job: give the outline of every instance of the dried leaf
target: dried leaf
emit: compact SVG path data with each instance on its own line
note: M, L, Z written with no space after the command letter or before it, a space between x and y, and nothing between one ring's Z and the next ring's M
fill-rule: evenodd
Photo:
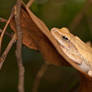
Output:
M32 49L36 49L40 51L42 54L45 60L46 62L47 60L47 63L58 65L66 65L66 62L64 62L64 58L59 55L59 54L50 41L45 35L46 34L42 33L42 30L47 31L49 36L50 33L47 27L45 27L45 24L41 24L38 20L39 24L39 26L37 25L33 19L34 19L36 18L32 17L31 16L28 12L28 11L24 5L23 5L21 9L21 18L20 16L21 20L21 26L23 33L23 44ZM10 25L11 27L14 31L15 33L16 31L14 17L11 21Z
M92 78L88 76L88 74L84 72L79 68L77 64L76 64L69 58L68 58L60 48L59 45L55 39L51 34L46 25L37 17L23 4L21 8L21 26L23 33L23 44L30 48L38 50L41 52L45 60L48 63L56 65L69 65L69 64L78 70L82 76L81 77L82 81L81 79L82 84L81 85L80 92L86 92L88 91L81 91L85 89L85 90L89 90L88 92L91 92L92 91L92 87L89 86L85 87L85 85L89 85L92 84ZM15 33L16 32L15 25L14 17L11 21L10 25L12 29L12 31L13 29Z
M92 80L92 78L88 76L88 74L84 72L79 68L77 64L76 64L69 58L68 58L60 48L59 45L55 39L51 34L46 25L37 17L23 4L21 8L21 25L23 33L23 43L30 48L37 49L41 52L45 60L49 62L47 63L58 65L66 65L70 64L71 65L75 68L81 73L82 73L82 75L91 80ZM13 20L12 18L11 24L10 24L12 29L15 31L16 31L15 26L14 18Z

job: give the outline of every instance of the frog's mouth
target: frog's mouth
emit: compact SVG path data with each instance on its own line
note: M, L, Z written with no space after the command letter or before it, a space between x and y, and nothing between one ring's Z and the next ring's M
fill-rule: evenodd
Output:
M68 41L69 47L67 44L65 47L65 43L61 40L52 32L52 34L56 40L60 47L60 51L61 50L64 52L65 56L69 58L70 60L71 58L71 62L73 62L77 64L80 68L81 69L85 72L89 72L87 71L91 68L85 63L85 59L84 58L80 53L76 47L77 46L75 46L70 42L72 41ZM64 59L65 59L65 58L64 57Z
M70 49L72 48L66 48L65 46L61 45L60 46L61 50L65 53L64 54L74 62L77 64L79 64L79 65L83 63L81 62L85 60L84 59L82 55L78 52L79 51L75 49L77 48Z
M60 46L65 55L69 58L81 68L84 72L88 72L89 68L90 69L88 65L86 64L84 60L86 59L82 58L84 57L79 54L81 53L76 53L76 54L72 52L69 51L69 49L67 49L63 46Z

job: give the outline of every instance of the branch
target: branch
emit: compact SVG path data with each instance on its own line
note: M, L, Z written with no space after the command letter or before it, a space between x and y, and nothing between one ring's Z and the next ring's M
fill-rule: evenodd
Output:
M10 50L13 44L15 43L16 39L16 34L14 34L12 38L4 52L0 58L0 69L1 69L6 58L8 54L8 53Z
M22 63L22 56L21 52L22 46L22 33L20 23L20 16L21 4L21 0L17 0L17 3L15 7L15 16L16 30L17 37L16 50L16 54L17 62L19 70L19 76L18 89L19 92L24 92L24 67Z
M87 21L89 29L90 29L90 33L92 36L92 18L86 16Z
M84 15L85 11L89 6L89 4L90 4L88 0L87 0L84 6L81 11L77 14L70 25L70 29L73 30L78 26Z
M0 17L0 22L7 22L7 20L3 18Z
M46 71L48 67L48 64L44 63L41 67L36 76L33 86L32 92L38 92L38 88L40 83L40 81Z
M29 1L26 6L29 8L32 4L34 1L35 0L29 0Z
M13 17L13 13L12 12L7 22L6 23L6 24L1 34L0 39L0 52L1 54L1 50L2 46L1 48L2 44L2 40L5 33L7 27L10 22L11 18Z
M13 35L7 32L5 32L5 35L9 36L11 39L12 36ZM0 33L2 33L2 29L0 29Z

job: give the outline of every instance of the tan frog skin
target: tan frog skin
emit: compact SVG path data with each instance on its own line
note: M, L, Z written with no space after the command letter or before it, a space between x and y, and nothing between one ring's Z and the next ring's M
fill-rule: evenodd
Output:
M55 39L56 39L60 46L60 47L66 56L76 63L77 65L78 63L78 65L83 71L88 73L89 76L92 76L92 48L82 41L79 37L75 36L71 33L69 31L67 28L62 28L60 29L56 28L52 28L51 31L51 33Z

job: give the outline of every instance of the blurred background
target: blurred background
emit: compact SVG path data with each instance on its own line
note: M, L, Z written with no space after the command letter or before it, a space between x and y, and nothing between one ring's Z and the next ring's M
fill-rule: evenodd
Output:
M50 29L53 27L57 27L59 28L64 27L68 27L72 33L80 37L83 41L87 42L88 41L92 41L92 0L35 0L35 1L30 9L34 12L34 14L44 21L45 23L48 27ZM41 79L40 84L38 90L38 92L75 92L79 86L79 80L80 80L78 72L73 68L71 67L59 67L52 65L48 66L48 69ZM15 54L15 44L12 49L10 51L2 68L0 72L0 92L18 92L17 88L18 78L18 72L16 59ZM44 62L44 60L40 53L40 52L35 51L23 46L22 51L23 58L23 62L25 69L25 92L32 92L32 88L34 81L35 77L41 66ZM8 19L9 16L11 12L12 8L16 2L16 0L0 0L0 17L2 17ZM10 39L8 36L5 36L3 41L2 52L3 52L8 43ZM6 23L0 23L0 28L4 29L3 28L5 24ZM7 29L7 31L12 31L9 26ZM25 3L29 2L27 1L29 0L24 0Z

